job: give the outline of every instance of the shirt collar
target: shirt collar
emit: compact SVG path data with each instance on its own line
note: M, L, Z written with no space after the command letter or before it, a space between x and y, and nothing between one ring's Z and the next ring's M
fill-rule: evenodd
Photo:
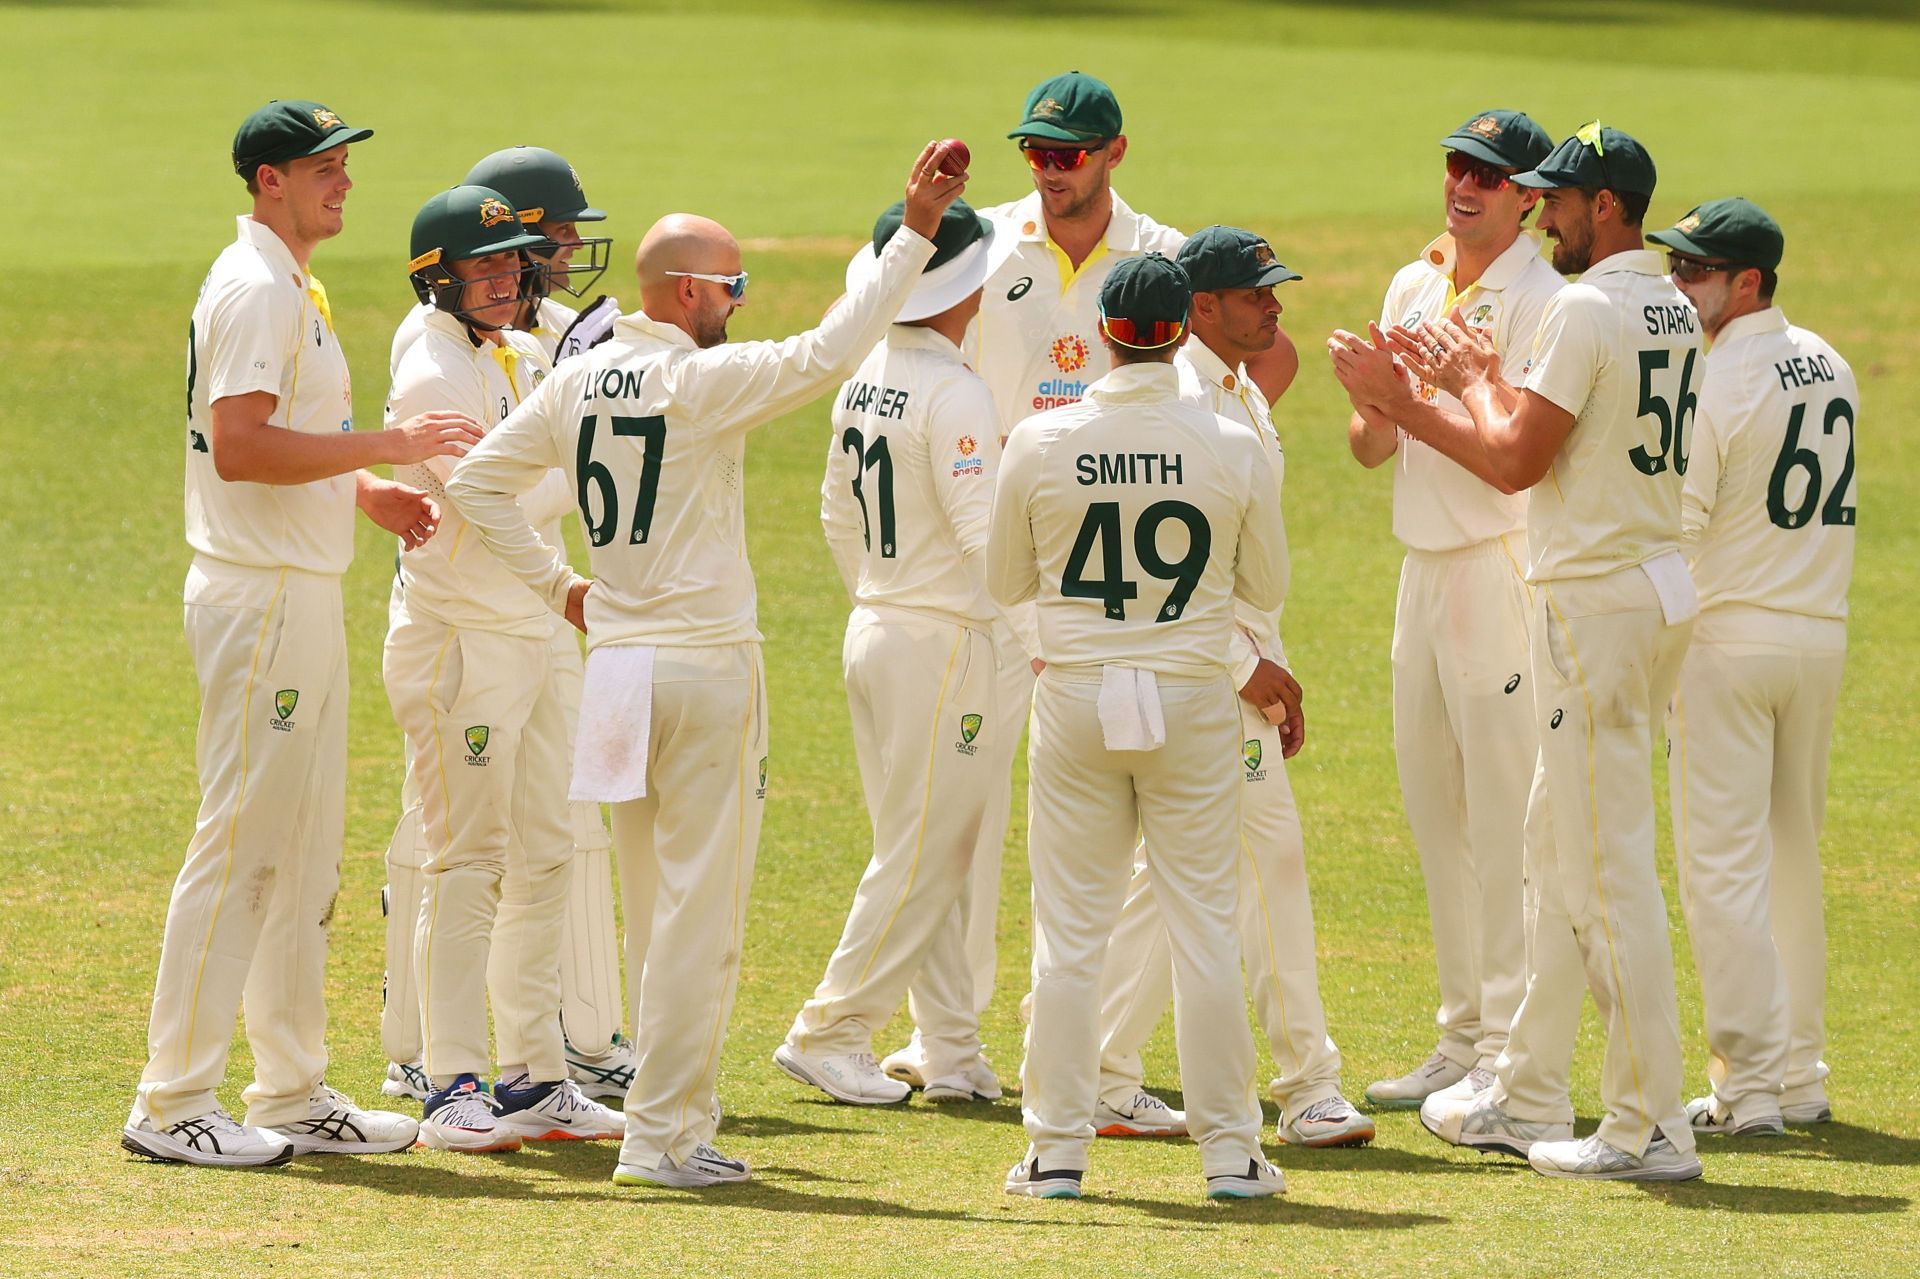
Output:
M1661 277L1668 274L1663 254L1652 250L1636 249L1622 251L1611 255L1595 263L1577 278L1578 282L1586 282L1604 275L1619 273L1633 273Z
M1541 241L1536 235L1523 231L1512 244L1491 262L1477 281L1469 287L1498 292L1515 283L1530 261L1539 257ZM1422 249L1419 259L1438 274L1451 276L1457 262L1457 247L1450 233L1442 233Z
M1132 403L1174 400L1178 398L1179 382L1178 370L1170 363L1152 361L1117 366L1089 386L1086 393L1088 398L1111 403Z
M1129 252L1141 252L1140 218L1116 191L1111 193L1111 217L1103 238L1108 249ZM1008 215L1008 220L1017 232L1021 241L1028 243L1047 243L1048 237L1040 193L1036 190L1015 204Z
M644 311L637 310L623 314L615 322L615 330L623 330L626 337L646 337L674 346L690 349L698 349L691 335L678 326L657 321L646 315Z
M1247 381L1243 363L1237 368L1231 368L1203 342L1196 337L1189 337L1175 360L1186 360L1203 381L1219 389L1232 393L1245 386Z
M1785 331L1789 326L1785 315L1778 307L1770 305L1764 309L1742 316L1724 325L1713 342L1716 348L1723 347L1730 342L1741 338Z
M426 308L424 322L427 328L463 340L476 351L488 344L486 340L470 329L454 315L439 311L436 307L430 306Z
M237 220L239 240L252 246L275 267L290 272L297 287L306 288L307 273L302 271L285 242L270 228L247 215L238 215Z
M942 334L925 325L901 324L896 323L889 328L886 339L889 346L895 349L915 349L928 351L947 356L964 363L965 358L962 349Z

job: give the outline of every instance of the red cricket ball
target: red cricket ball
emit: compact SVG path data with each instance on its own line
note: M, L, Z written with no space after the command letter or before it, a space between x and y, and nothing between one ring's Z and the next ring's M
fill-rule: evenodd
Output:
M950 176L959 176L967 172L970 162L970 150L965 142L957 139L946 139L942 144L950 149L940 164L940 171Z

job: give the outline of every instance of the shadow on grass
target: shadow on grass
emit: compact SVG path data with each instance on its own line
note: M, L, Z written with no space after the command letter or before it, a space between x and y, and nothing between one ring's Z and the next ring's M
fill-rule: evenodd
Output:
M1806 1188L1721 1184L1706 1180L1687 1182L1637 1182L1634 1187L1674 1208L1761 1214L1800 1215L1864 1215L1901 1213L1912 1207L1912 1200L1901 1196L1840 1193Z
M1829 1122L1807 1128L1789 1128L1784 1137L1727 1138L1727 1149L1739 1153L1886 1166L1920 1166L1920 1140L1842 1123ZM1709 1156L1719 1145L1703 1141L1698 1144Z
M772 1115L742 1115L728 1114L723 1118L721 1131L726 1136L738 1135L753 1138L771 1138L825 1135L861 1135L863 1130L852 1128L811 1123Z
M1290 1174L1299 1173L1310 1175L1318 1172L1367 1173L1393 1172L1482 1175L1530 1171L1525 1163L1491 1151L1477 1161L1454 1158L1442 1153L1429 1153L1375 1145L1314 1149L1273 1141L1270 1136L1262 1144L1270 1159ZM1446 1149L1436 1142L1434 1148L1436 1152Z
M1163 1201L1093 1195L1088 1203L1132 1208L1154 1219L1212 1225L1249 1222L1269 1222L1338 1230L1386 1230L1450 1224L1451 1219L1438 1215L1414 1212L1381 1212L1292 1202L1280 1197L1228 1202L1201 1202Z

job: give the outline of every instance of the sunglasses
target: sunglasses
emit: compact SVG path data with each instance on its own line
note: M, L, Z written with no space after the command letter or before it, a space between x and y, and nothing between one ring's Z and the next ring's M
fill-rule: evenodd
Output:
M1446 158L1446 167L1449 174L1458 181L1470 181L1474 186L1489 192L1498 191L1509 185L1512 175L1499 167L1457 151L1450 151Z
M1100 324L1103 333L1116 344L1132 349L1149 350L1164 347L1178 341L1186 330L1186 320L1138 322L1121 317L1110 317L1102 314Z
M669 271L663 272L666 276L698 279L726 285L733 300L738 301L744 296L748 282L748 273L744 270L736 274L728 275L679 271Z
M1736 263L1713 263L1676 254L1669 254L1669 273L1673 279L1684 282L1698 282L1715 273L1736 273L1748 268Z
M1103 142L1097 146L1078 148L1047 148L1031 146L1024 139L1019 145L1031 169L1037 172L1049 169L1061 171L1074 171L1083 166L1090 155L1104 150L1107 144Z

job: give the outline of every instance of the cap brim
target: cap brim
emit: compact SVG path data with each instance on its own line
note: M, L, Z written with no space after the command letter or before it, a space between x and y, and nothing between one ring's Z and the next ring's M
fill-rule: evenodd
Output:
M1675 228L1663 230L1645 235L1646 241L1693 256L1708 259L1718 259L1725 256L1703 246Z
M1579 185L1576 181L1564 176L1556 176L1544 174L1539 170L1532 170L1514 175L1511 180L1517 185L1537 189L1560 189Z
M360 141L373 136L374 130L370 128L347 128L329 134L311 149L300 154L304 156L317 155L342 145ZM301 158L297 156L289 158Z
M1502 168L1513 167L1510 159L1499 154L1479 138L1466 135L1452 135L1442 140L1441 144L1444 148L1461 153Z
M1228 289L1254 289L1302 279L1301 275L1282 264L1275 263L1264 268L1252 277L1241 282L1217 285L1196 283L1192 286L1194 292L1216 292Z
M1081 133L1043 122L1030 121L1022 124L1006 136L1010 139L1032 137L1055 141L1081 143L1099 140L1100 135L1091 133Z
M896 318L896 322L912 322L938 315L961 303L985 284L1013 252L1018 238L983 216L982 222L989 232L950 261L933 270L924 272L912 293ZM875 271L878 255L870 243L853 254L844 279L849 293Z

